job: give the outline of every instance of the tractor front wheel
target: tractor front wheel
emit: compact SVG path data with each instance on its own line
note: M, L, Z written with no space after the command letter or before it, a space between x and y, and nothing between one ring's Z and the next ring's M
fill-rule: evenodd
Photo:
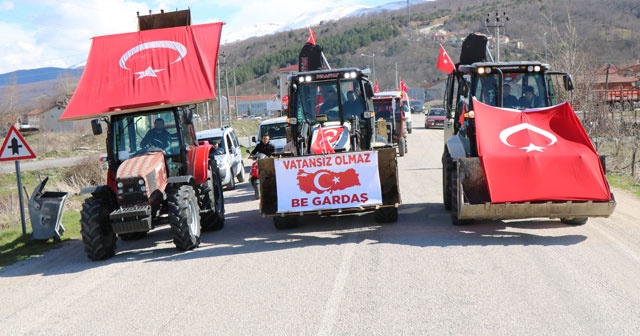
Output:
M169 220L174 243L177 248L183 250L190 250L196 248L200 242L200 234L201 230L200 223L198 201L194 189L188 185L183 185L177 189L170 191L168 199Z
M82 207L80 220L82 241L83 241L85 252L90 260L95 261L104 260L112 257L115 253L117 239L110 222L109 215L113 208L113 200L105 193L96 193L85 200Z

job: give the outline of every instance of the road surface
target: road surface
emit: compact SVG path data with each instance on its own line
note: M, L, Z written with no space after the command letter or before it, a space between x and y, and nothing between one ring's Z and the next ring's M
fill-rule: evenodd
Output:
M469 226L453 226L441 202L441 170L442 130L423 130L422 116L414 115L414 131L409 137L409 152L399 160L402 201L398 223L380 226L370 216L329 218L306 217L299 229L278 232L269 218L260 218L250 186L246 182L233 191L226 191L227 219L224 230L203 234L201 248L182 253L174 249L167 226L158 228L140 241L119 242L117 256L102 262L88 262L80 242L71 242L41 257L0 269L0 324L4 334L21 335L411 335L640 335L640 222L639 217L640 200L616 190L618 205L610 219L592 218L583 226L566 226L555 220L481 221Z

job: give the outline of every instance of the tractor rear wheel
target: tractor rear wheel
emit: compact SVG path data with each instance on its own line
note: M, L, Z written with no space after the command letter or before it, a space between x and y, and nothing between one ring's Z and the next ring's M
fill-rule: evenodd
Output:
M114 203L107 193L96 193L85 200L82 207L80 220L82 240L84 245L85 252L90 260L95 261L104 260L113 256L115 252L117 238L113 230L109 219L109 215L113 208Z
M443 167L442 171L443 193L443 202L444 206L447 211L451 211L452 196L451 195L451 181L450 176L453 164L451 157L448 151L445 146L442 161Z
M210 171L208 180L203 184L199 188L200 222L203 230L208 231L220 230L224 227L225 215L223 192L218 168L214 163L210 163Z
M200 242L200 233L201 229L200 224L198 201L193 187L188 185L184 185L176 189L170 191L167 202L168 204L169 220L174 243L177 248L183 250L190 250L196 248Z

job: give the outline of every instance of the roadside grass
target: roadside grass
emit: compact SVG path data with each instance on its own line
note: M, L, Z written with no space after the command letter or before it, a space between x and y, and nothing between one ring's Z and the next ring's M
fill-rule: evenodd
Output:
M45 252L61 247L66 241L76 240L80 238L80 215L79 211L72 210L70 211L65 211L60 224L66 229L59 242L52 239L46 241L32 240L31 235L30 223L27 222L27 235L22 235L22 227L20 222L12 224L0 231L0 269L17 262L37 257L41 257Z
M635 180L628 177L616 175L607 175L607 178L610 185L616 188L624 190L630 193L635 196L640 198L640 185Z

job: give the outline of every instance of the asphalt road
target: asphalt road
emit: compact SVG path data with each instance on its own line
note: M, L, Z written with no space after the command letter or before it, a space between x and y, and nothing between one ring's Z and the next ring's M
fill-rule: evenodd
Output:
M566 226L555 220L481 221L469 226L454 227L441 202L441 170L442 130L423 130L422 116L414 115L414 131L409 137L409 153L399 159L402 204L398 223L380 226L371 216L328 218L306 217L299 229L276 231L270 218L261 218L250 187L246 182L233 191L226 191L227 219L224 230L203 234L201 248L182 253L174 249L167 226L159 227L143 240L119 243L117 256L103 262L89 262L78 240L41 257L0 269L0 325L3 334L20 335L439 335L640 335L640 259L639 200L616 190L617 209L609 219L592 218L583 226Z

